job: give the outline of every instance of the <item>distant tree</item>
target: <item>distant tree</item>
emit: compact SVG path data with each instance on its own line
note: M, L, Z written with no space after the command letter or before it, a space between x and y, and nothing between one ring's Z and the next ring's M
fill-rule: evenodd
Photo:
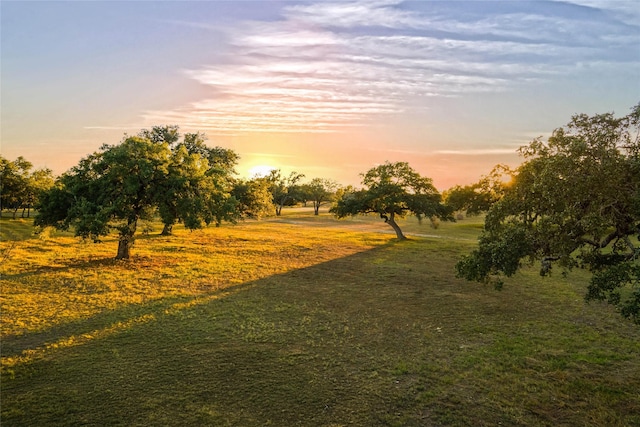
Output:
M554 263L561 266L565 272L574 267L584 267L592 272L586 300L606 300L620 309L622 314L640 324L640 249L638 242L640 234L640 109L639 103L628 116L617 118L610 114L590 115L575 115L567 126L555 130L547 142L537 139L520 149L526 160L515 172L514 180L501 199L491 207L486 217L484 231L480 238L478 248L460 260L456 267L458 275L470 280L494 282L498 287L502 286L502 276L511 276L522 266L522 260L541 261L541 275L549 274Z
M281 170L277 169L271 170L270 174L266 177L270 185L270 189L272 196L272 200L275 207L276 216L280 216L283 207L289 205L294 204L298 197L299 188L298 183L305 175L294 171L290 173L287 177L282 176Z
M248 180L240 180L236 182L231 193L238 203L237 208L239 217L248 218L260 219L272 213L274 208L269 181L263 177L258 177Z
M341 186L336 189L335 200L339 200L342 199L345 195L353 193L357 191L357 189L352 185L348 185L346 186Z
M361 175L364 189L344 193L330 211L340 218L353 215L372 213L378 214L384 221L392 227L399 239L406 239L396 221L397 217L403 217L408 213L453 221L452 210L441 203L441 196L434 186L430 178L422 177L405 162L387 163L373 168Z
M319 215L320 206L330 201L334 198L339 185L336 181L330 179L320 178L314 178L308 183L302 185L302 191L305 195L306 200L312 201L315 215Z
M467 215L476 215L488 211L492 205L502 198L513 176L512 172L506 165L496 165L488 176L484 176L476 183L465 186L455 186L445 192L444 195L445 204L449 206L455 211L465 211Z
M216 186L214 178L208 179L208 161L199 155L190 155L184 147L178 147L173 152L167 140L148 139L140 136L126 137L119 145L105 145L98 151L81 160L78 165L60 177L53 188L43 195L34 224L41 226L54 226L60 229L74 228L76 235L95 240L115 229L120 234L116 260L129 258L139 220L152 218L157 209L166 202L165 194L168 189L175 189L177 215L183 220L187 228L194 229L213 221L217 223L235 213L235 203L228 203L231 197L220 200L207 194ZM193 193L184 193L193 183L196 187Z
M309 183L302 183L304 184L297 185L296 192L296 202L301 203L306 208L308 204L311 199L310 191L311 191Z
M52 171L47 168L42 168L34 171L28 177L26 197L23 202L23 217L24 215L24 209L27 208L27 218L30 217L30 209L36 205L41 195L52 187L55 180Z
M13 210L13 218L15 219L18 209L23 209L22 217L30 216L30 209L36 202L41 192L49 188L53 185L53 179L52 170L45 168L36 170L32 172L33 165L22 156L18 157L15 161L9 161L0 155L0 206L4 209L9 209Z
M443 192L443 197L444 203L448 206L455 212L465 212L469 215L471 215L469 207L475 205L479 195L476 191L476 185L474 184L463 186L457 185Z
M27 194L28 180L29 171L32 167L32 164L22 157L18 157L15 161L10 161L0 156L0 202L3 209L9 209L13 210L13 215L15 220L16 212L20 207Z

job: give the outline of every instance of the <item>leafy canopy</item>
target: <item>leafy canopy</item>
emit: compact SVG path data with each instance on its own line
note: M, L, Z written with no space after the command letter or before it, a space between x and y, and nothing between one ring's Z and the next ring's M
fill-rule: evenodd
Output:
M237 215L234 211L236 200L229 196L234 184L233 180L234 168L239 158L237 154L231 150L218 147L210 147L206 145L206 135L199 133L186 133L182 142L178 142L180 137L176 127L168 127L171 132L159 127L153 127L159 136L151 141L162 141L161 137L167 136L166 143L173 144L169 161L168 174L159 195L159 213L164 224L163 235L170 235L174 224L179 221L183 222L187 228L193 229L212 223L219 224L223 221L234 221Z
M526 160L516 171L512 185L507 188L502 198L491 207L486 218L484 231L479 240L479 248L460 260L456 267L458 275L470 280L493 281L501 287L501 276L511 276L522 266L522 260L541 261L541 275L549 274L553 265L558 264L565 272L574 267L584 267L593 273L586 300L606 300L618 307L623 315L640 323L640 247L638 243L640 236L640 147L639 140L640 104L628 115L617 119L610 113L590 116L583 114L574 116L568 126L555 130L547 142L537 139L520 149Z
M272 202L275 207L275 212L277 216L281 216L282 208L287 205L293 205L300 197L300 188L299 181L306 175L293 171L287 176L283 176L280 169L275 169L270 171L266 178L269 183L272 196Z
M332 200L335 196L337 190L339 186L337 182L331 179L319 178L313 178L311 181L300 186L300 192L305 200L312 201L315 215L319 215L319 210L322 205Z
M52 187L54 180L51 169L45 168L31 171L34 165L21 156L12 162L0 155L0 209L13 209L13 216L15 219L17 210L23 209L23 218L25 209L28 217L30 209L36 204L41 193Z
M274 208L271 191L270 192L271 183L264 177L256 177L248 180L237 180L234 185L231 193L238 203L237 210L241 218L253 218L258 220L271 214Z
M386 163L373 168L362 175L362 183L366 188L344 193L330 211L340 218L362 214L373 213L377 214L395 230L398 239L406 239L396 221L396 217L404 218L409 212L419 217L435 217L446 220L453 220L451 209L441 203L441 196L432 183L431 179L420 175L405 162L398 162L394 163L386 162Z
M456 186L446 191L444 195L445 203L455 211L465 211L467 215L477 215L488 211L492 205L503 197L506 188L513 177L512 173L508 167L504 165L496 165L488 176L484 176L476 183L465 186Z
M116 229L119 235L117 258L128 258L139 219L151 219L158 211L165 224L173 224L177 219L182 220L187 228L194 229L210 223L234 219L235 203L225 184L228 170L212 170L207 159L199 153L190 152L184 144L173 145L180 139L175 125L140 132L139 136L127 137L118 145L105 145L98 151L81 160L78 164L59 178L53 188L44 194L40 202L35 222L39 226L53 226L60 229L74 228L75 235L96 240Z

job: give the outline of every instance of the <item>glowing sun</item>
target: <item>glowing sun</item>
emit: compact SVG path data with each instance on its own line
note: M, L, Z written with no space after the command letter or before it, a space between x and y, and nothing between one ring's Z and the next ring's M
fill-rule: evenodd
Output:
M266 165L258 165L251 167L248 171L249 177L253 178L256 177L264 177L268 175L273 170L278 169L274 167Z

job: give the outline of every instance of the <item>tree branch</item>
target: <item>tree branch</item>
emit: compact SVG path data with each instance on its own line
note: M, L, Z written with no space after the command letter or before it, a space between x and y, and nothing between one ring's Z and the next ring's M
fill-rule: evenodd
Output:
M619 232L615 230L599 242L595 241L595 240L582 237L580 239L581 242L588 244L600 249L604 248L610 244L614 239L618 237L622 237Z

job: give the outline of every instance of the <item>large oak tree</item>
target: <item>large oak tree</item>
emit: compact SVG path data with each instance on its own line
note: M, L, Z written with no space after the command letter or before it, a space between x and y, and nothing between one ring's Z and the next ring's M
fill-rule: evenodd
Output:
M100 150L85 158L58 179L55 186L42 197L34 224L41 226L54 226L60 229L73 228L78 236L95 240L110 233L114 229L118 231L119 241L116 259L129 258L139 220L150 219L160 208L165 224L178 218L182 220L187 228L193 229L212 222L219 222L235 214L235 205L230 194L221 195L215 191L219 186L217 174L211 174L208 160L197 153L189 153L184 146L178 145L172 150L171 145L177 141L177 127L156 127L149 131L142 131L139 136L127 137L118 145L103 145ZM169 194L176 209L168 214Z
M587 300L606 300L618 307L623 315L640 324L640 244L640 145L639 141L640 103L629 115L617 118L611 113L591 116L583 114L574 116L566 127L556 129L548 140L537 139L521 149L526 161L516 170L513 182L506 190L502 199L491 206L486 218L484 231L479 240L479 247L456 265L458 275L470 280L493 281L501 287L503 276L511 276L523 265L523 261L540 261L542 275L549 274L554 263L566 270L576 267L588 269L592 274L586 295Z

